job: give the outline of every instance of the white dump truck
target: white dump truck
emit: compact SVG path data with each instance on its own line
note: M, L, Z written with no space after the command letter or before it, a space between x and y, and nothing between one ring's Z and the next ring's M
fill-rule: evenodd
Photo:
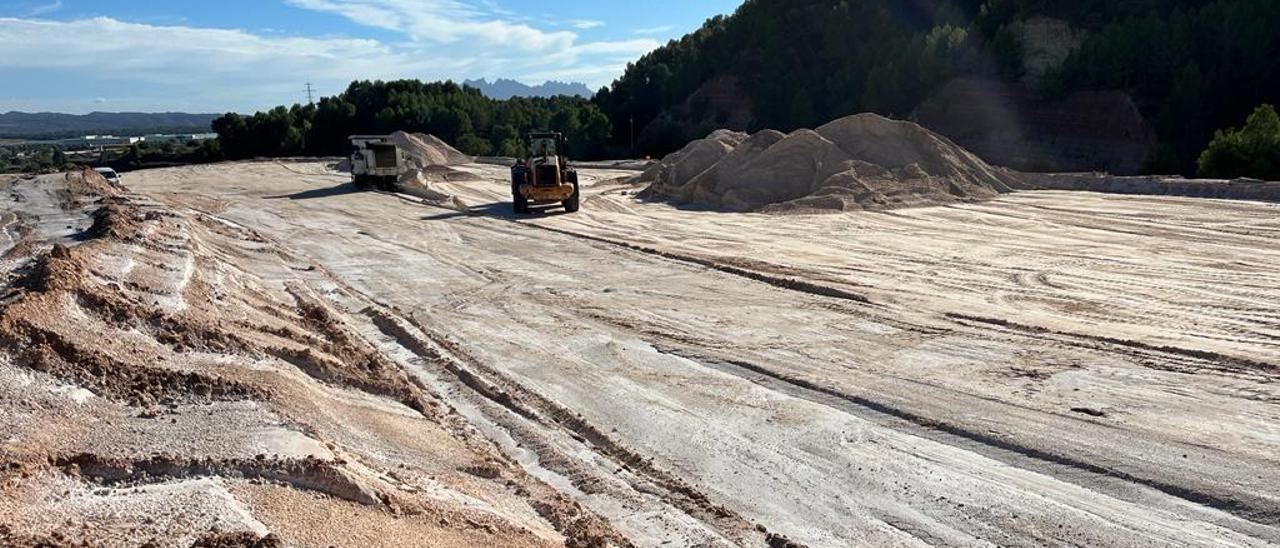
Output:
M351 158L351 170L353 181L357 186L377 188L387 190L394 189L401 176L407 169L409 163L406 153L398 148L389 135L355 135L350 137L353 148Z

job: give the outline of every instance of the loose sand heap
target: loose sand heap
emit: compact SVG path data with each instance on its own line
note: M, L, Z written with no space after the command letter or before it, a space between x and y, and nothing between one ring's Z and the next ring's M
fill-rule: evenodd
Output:
M948 140L913 123L892 120L873 114L862 114L841 118L814 130L802 129L789 134L767 129L753 135L721 130L690 144L644 172L636 182L648 185L645 195L678 203L703 204L734 210L780 212L824 210L872 210L984 200L1020 186L1013 172L992 166Z
M398 183L400 191L437 204L462 208L466 205L449 193L437 187L441 183L468 182L480 180L477 176L470 172L457 169L453 167L474 162L475 158L465 154L433 135L398 131L390 135L391 141L407 156L408 164ZM351 160L347 157L330 168L342 172L351 172Z
M436 204L465 209L467 205L451 194L438 187L440 183L466 182L480 180L476 175L451 167L474 162L474 158L464 154L437 137L426 134L399 131L391 134L392 141L408 156L410 165L399 181L399 190Z
M426 134L398 131L390 135L392 141L411 158L412 163L421 168L433 166L450 166L466 164L474 161L473 157L466 155L435 136Z

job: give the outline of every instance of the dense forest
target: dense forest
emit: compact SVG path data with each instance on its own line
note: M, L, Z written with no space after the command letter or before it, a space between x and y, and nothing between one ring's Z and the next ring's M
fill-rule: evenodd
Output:
M746 129L811 127L841 116L866 111L907 118L926 97L957 76L973 76L1025 83L1046 101L1084 90L1120 89L1129 92L1160 141L1148 163L1151 170L1192 174L1215 131L1238 126L1258 106L1280 100L1280 1L1260 0L747 0L733 15L711 18L698 30L653 51L627 67L625 74L590 100L574 97L492 100L469 86L411 81L353 83L345 92L312 105L277 108L251 116L227 115L214 122L226 158L344 153L348 134L401 130L433 133L471 154L519 155L522 135L531 129L564 131L577 157L662 155L706 134L728 118L728 114L697 112L707 105L692 100L709 81L732 76L751 110ZM1063 58L1033 79L1027 78L1024 47L1014 28L1032 17L1065 22L1080 38Z
M753 106L753 129L768 127L790 130L865 110L904 118L933 91L954 77L974 75L1017 81L1023 77L1023 50L1012 28L1017 21L1040 15L1065 21L1084 36L1078 49L1036 83L1037 91L1048 98L1090 88L1127 90L1156 129L1161 145L1151 168L1189 172L1216 129L1239 125L1257 105L1280 100L1280 4L1272 0L919 0L747 0L734 15L712 18L702 28L641 58L595 99L617 127L642 127L639 146L642 152L662 154L710 129L662 118L717 75L738 77ZM615 134L613 144L623 144L630 137Z
M351 148L347 137L354 134L383 134L398 130L434 134L470 154L513 156L522 154L524 146L522 136L532 130L550 129L564 133L571 144L571 153L581 157L603 157L610 132L609 121L600 109L588 99L576 97L489 99L477 89L448 82L426 83L414 80L385 82L354 81L341 95L323 98L313 105L282 106L250 116L228 114L214 121L213 128L218 133L222 152L228 159L239 159L260 156L337 155L346 153Z

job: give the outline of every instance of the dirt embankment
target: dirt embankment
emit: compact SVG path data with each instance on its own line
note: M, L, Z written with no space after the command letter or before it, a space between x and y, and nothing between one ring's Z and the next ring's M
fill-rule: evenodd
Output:
M0 545L278 545L413 545L429 537L448 547L484 544L527 546L627 544L608 525L525 473L367 338L369 318L353 313L380 305L356 300L318 266L291 253L252 230L205 213L174 210L114 188L90 171L9 183L42 187L45 194L58 197L58 215L84 217L57 223L88 228L70 235L41 237L42 213L20 216L5 235L26 234L27 244L5 254L0 322L0 440ZM28 188L5 193L11 201L35 194Z
M1014 173L990 165L942 137L910 122L894 121L871 113L841 118L814 130L800 130L787 134L769 129L749 136L740 132L718 131L670 155L638 177L637 182L648 185L647 196L679 203L704 204L735 210L781 212L828 210L871 210L983 200L1011 190L1019 184Z
M1280 182L1271 182L1248 179L1228 180L1186 179L1163 176L1119 176L1097 173L1027 175L1027 182L1033 188L1053 190L1085 191L1118 194L1166 196L1180 196L1202 198L1280 202Z

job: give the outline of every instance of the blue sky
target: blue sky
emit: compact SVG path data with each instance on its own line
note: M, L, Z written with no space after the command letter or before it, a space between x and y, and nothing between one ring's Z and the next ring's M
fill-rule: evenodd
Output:
M649 0L641 2L570 0L194 0L157 2L153 0L0 0L0 110L71 112L126 111L246 112L305 100L304 84L311 81L323 96L338 93L353 79L421 78L425 80L510 77L533 84L550 79L584 82L594 89L610 83L632 59L696 28L708 17L733 11L742 0Z

